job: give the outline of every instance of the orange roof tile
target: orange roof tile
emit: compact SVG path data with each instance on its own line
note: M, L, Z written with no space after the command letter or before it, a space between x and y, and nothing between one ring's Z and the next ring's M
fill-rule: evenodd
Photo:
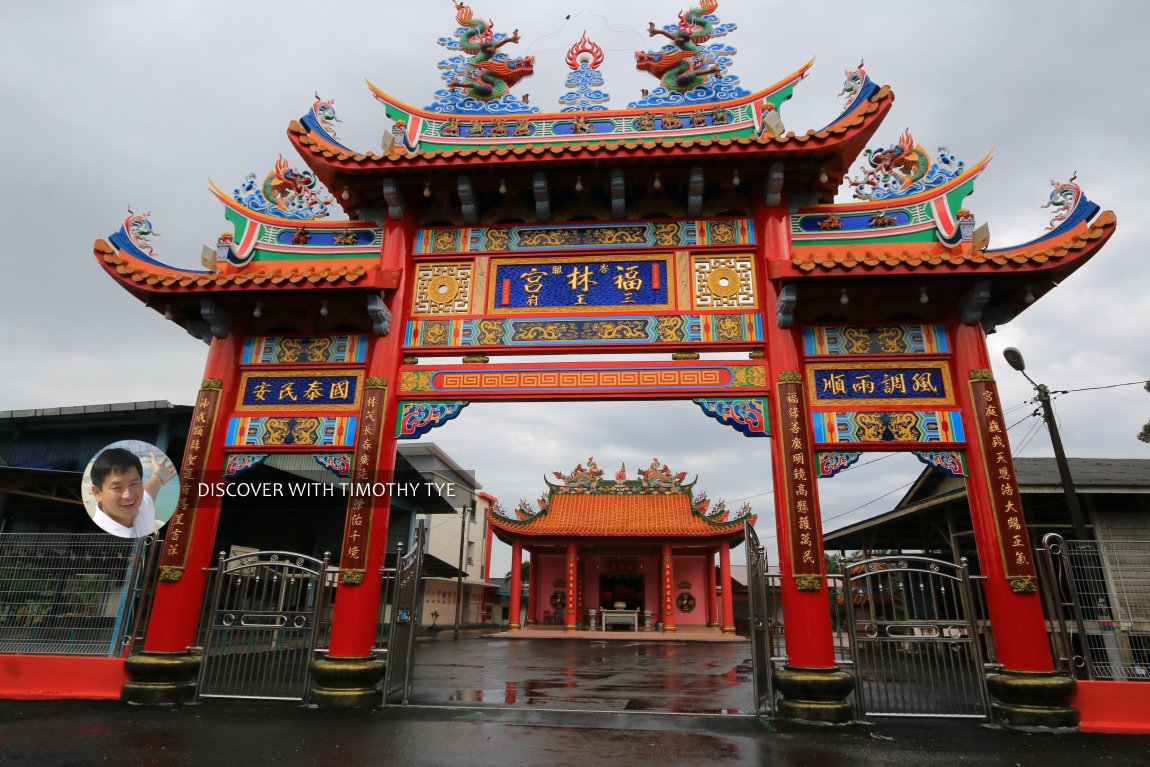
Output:
M147 263L113 248L101 239L95 243L94 252L106 270L125 285L154 290L234 289L244 288L259 289L283 285L326 283L330 285L356 283L365 277L367 270L361 265L340 264L329 267L304 266L300 265L230 272L191 272Z
M491 517L494 527L513 533L532 536L599 537L691 537L742 534L743 519L720 522L712 522L697 514L691 509L691 496L684 494L568 494L552 493L547 512L527 520L512 520L496 515Z
M864 245L841 245L832 247L812 245L796 247L792 254L792 265L798 269L808 273L817 269L830 270L872 269L880 267L903 267L928 268L972 266L1004 267L1011 266L1039 265L1096 250L1113 232L1117 216L1111 211L1103 211L1089 226L1076 228L1061 238L1041 242L1034 245L990 251L952 250L939 243L868 243Z

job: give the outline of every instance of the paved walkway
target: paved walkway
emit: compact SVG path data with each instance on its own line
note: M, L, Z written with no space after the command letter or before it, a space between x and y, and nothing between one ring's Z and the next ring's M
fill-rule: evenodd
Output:
M746 641L693 642L667 635L624 632L593 632L599 636L574 639L559 631L553 639L540 630L537 640L527 641L522 637L463 640L438 639L418 642L415 648L413 703L431 705L476 705L518 708L599 711L654 711L702 714L727 714L753 712L750 647Z

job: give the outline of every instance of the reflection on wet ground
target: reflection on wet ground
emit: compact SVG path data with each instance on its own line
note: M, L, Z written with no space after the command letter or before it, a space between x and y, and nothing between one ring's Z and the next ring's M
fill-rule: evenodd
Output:
M477 705L519 708L664 712L703 714L753 713L750 650L748 643L721 644L665 642L654 643L617 641L472 639L459 641L439 640L418 643L415 649L414 691L410 702L425 705Z

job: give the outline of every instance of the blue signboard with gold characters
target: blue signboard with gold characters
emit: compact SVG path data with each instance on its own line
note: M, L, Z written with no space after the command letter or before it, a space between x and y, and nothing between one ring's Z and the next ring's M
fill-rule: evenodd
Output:
M322 409L326 410L359 408L360 401L362 372L350 370L243 372L236 410L281 410L288 409L301 411Z
M545 308L554 308L572 311L591 311L607 309L663 309L671 307L668 282L671 275L669 256L639 256L628 258L495 259L492 263L493 276L489 283L488 310L495 313L524 311L535 312Z
M953 396L949 372L945 363L892 364L842 363L808 364L807 379L810 401L814 406L883 404L928 405L953 404Z

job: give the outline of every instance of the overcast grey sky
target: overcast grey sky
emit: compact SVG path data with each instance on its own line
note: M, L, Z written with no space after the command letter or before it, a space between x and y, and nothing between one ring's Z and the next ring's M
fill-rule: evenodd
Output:
M419 107L431 101L444 51L434 42L454 29L452 3L266 2L5 2L0 9L0 87L11 112L3 127L2 232L9 243L0 284L0 410L157 399L190 404L207 348L138 303L102 273L92 255L92 242L117 230L128 208L152 211L157 257L173 265L197 267L200 249L226 228L221 208L207 192L208 178L230 190L249 172L266 173L280 152L301 166L284 134L289 121L308 111L314 90L336 102L341 140L358 150L376 150L386 122L364 79ZM1075 172L1087 196L1118 214L1118 231L1104 250L1071 278L990 339L1006 409L1030 399L1031 389L1000 358L1004 345L1023 349L1031 375L1057 390L1111 385L1150 378L1150 278L1145 247L1146 128L1150 105L1147 3L973 0L969 3L721 0L719 17L740 27L725 40L740 49L731 68L749 91L767 86L817 56L816 67L781 113L790 131L821 127L840 111L842 75L862 58L875 81L891 85L897 101L873 143L888 146L906 127L929 150L944 144L970 164L992 148L996 157L966 205L991 228L993 248L1029 240L1044 229L1049 181ZM461 417L425 437L439 443L508 505L540 495L543 476L594 456L605 470L646 466L652 456L695 475L712 497L753 498L763 536L773 535L768 440L748 440L683 403L472 405ZM536 74L516 88L547 110L563 92L563 53L585 31L606 50L605 89L619 108L654 81L634 69L633 50L656 48L646 33L647 22L671 23L681 6L674 2L473 2L471 6L503 32L518 28L523 40L508 53L537 56ZM1134 438L1150 415L1150 394L1131 386L1063 395L1055 401L1068 452L1075 456L1150 457L1150 447ZM820 483L827 529L889 509L922 466L903 454ZM1050 455L1049 439L1027 418L1010 432L1016 455Z

